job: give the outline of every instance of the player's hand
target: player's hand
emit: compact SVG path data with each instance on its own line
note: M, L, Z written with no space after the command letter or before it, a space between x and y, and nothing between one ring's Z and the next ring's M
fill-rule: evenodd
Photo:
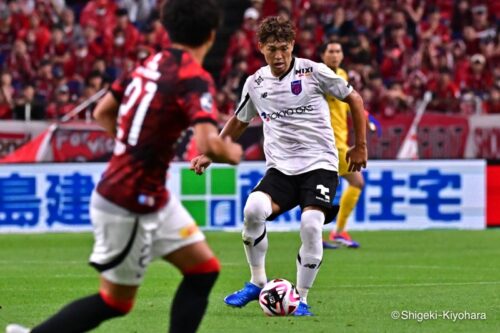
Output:
M190 169L194 171L195 173L199 175L203 174L206 169L212 162L212 160L203 154L198 156L191 160L191 164Z
M348 172L354 172L361 171L362 168L366 168L367 162L367 155L368 157L367 151L366 144L361 145L356 145L348 149L346 156L346 160L348 164Z

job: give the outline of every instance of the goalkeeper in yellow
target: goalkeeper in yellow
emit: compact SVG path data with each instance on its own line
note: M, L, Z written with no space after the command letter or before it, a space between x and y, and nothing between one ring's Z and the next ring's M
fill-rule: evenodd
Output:
M348 131L347 114L349 111L349 105L331 96L326 96L330 109L331 123L334 133L336 145L338 149L339 165L339 175L346 179L349 185L343 192L340 201L340 209L337 217L336 228L332 230L329 236L329 242L325 241L323 244L324 248L336 248L339 244L350 248L358 248L359 244L352 239L345 229L348 218L357 203L364 186L364 179L361 172L350 172L348 169L348 163L346 160L346 153L348 149ZM338 75L348 81L347 73L340 66L343 59L343 53L341 45L335 42L331 42L324 45L320 51L322 61Z

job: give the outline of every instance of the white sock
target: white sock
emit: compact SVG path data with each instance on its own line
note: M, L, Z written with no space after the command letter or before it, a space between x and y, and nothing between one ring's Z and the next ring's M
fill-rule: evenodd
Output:
M265 258L268 247L268 242L265 224L267 217L271 216L272 210L271 201L269 197L262 192L252 192L248 198L244 210L244 222L242 235L246 257L250 267L251 275L250 282L262 288L267 282L267 278L265 270Z
M296 263L297 265L297 289L299 293L301 301L307 304L307 298L309 290L312 286L318 272L322 259L323 254L322 241L322 229L325 218L324 213L318 210L309 210L302 213L300 234L302 243Z

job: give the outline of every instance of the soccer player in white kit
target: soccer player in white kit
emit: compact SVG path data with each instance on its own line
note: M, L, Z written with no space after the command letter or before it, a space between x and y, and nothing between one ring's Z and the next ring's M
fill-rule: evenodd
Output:
M297 258L297 287L302 301L294 315L301 316L313 316L307 303L308 292L314 281L321 263L323 254L322 241L322 226L332 220L338 211L332 204L338 182L338 154L330 121L329 109L325 95L332 95L348 104L351 110L354 128L354 146L348 150L349 171L359 171L367 164L367 156L364 107L360 95L344 80L325 65L308 60L293 57L292 52L294 45L295 31L291 22L280 17L267 17L260 25L257 33L260 51L264 55L267 65L248 78L243 88L242 99L235 113L227 122L220 135L224 137L228 136L235 140L243 133L252 119L258 115L263 120L264 144L267 172L249 196L244 209L243 243L252 276L242 289L226 297L224 303L236 307L242 307L252 300L257 300L261 289L267 281L265 269L265 257L268 246L265 222L298 205L302 208L300 234L302 243ZM192 160L192 169L201 174L211 161L203 154Z

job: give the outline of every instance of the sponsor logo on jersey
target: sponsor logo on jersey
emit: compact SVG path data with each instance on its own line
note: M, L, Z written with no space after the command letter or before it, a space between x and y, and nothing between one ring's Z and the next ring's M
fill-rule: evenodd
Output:
M260 76L255 80L254 80L257 85L259 85L265 80Z
M261 98L267 98L268 94L269 93L265 92L261 94Z
M193 224L187 226L181 229L179 232L180 237L184 239L200 231L197 225L193 223Z
M299 95L302 91L302 87L301 80L296 80L291 82L291 92L295 95Z
M212 112L213 103L213 99L211 94L208 92L206 92L202 94L200 98L200 104L202 108L205 112L210 113Z
M295 70L295 75L298 75L299 77L312 75L313 69L313 67L309 67L305 68L301 68L297 70Z
M263 112L260 115L261 117L264 121L268 121L283 118L297 114L297 115L305 113L313 110L314 109L312 105L305 105L307 106L302 106L294 108L288 108L278 112L274 112L270 114Z

